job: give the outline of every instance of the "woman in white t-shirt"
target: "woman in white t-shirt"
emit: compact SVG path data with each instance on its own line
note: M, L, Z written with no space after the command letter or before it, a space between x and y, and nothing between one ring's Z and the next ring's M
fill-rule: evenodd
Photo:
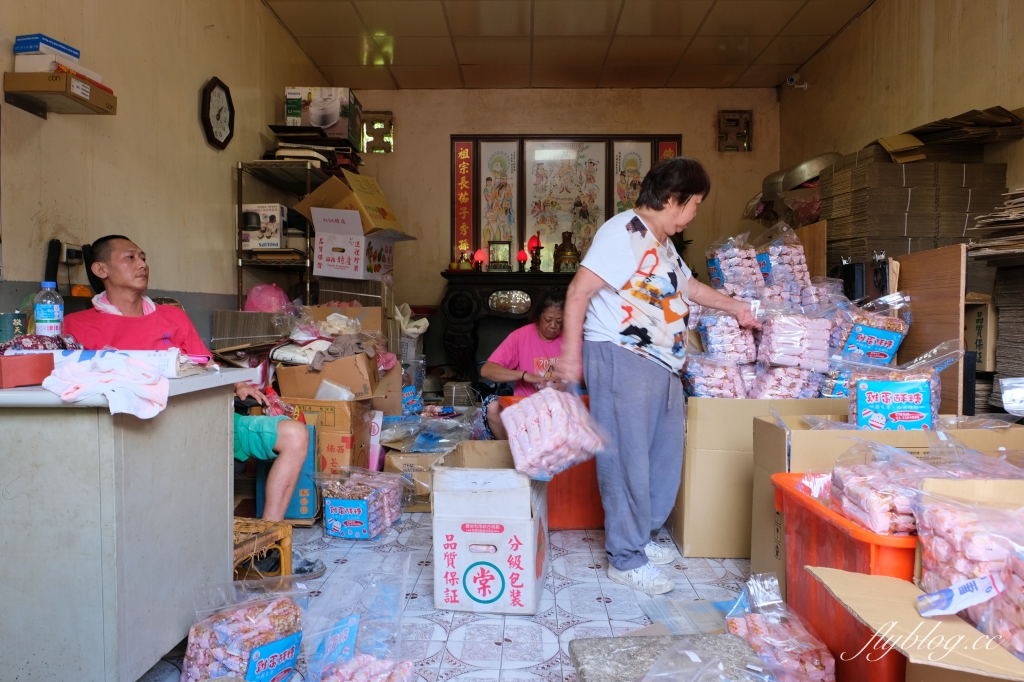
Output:
M609 434L604 450L597 455L598 480L605 512L605 530L610 579L651 595L672 591L674 583L654 566L672 561L672 552L651 540L673 508L681 479L685 432L685 405L680 374L684 363L689 302L735 314L743 326L757 326L748 303L738 302L695 280L670 240L689 225L710 189L710 178L699 162L683 157L659 161L643 180L635 208L610 218L598 231L569 288L565 305L562 353L555 370L562 379L575 380L585 374L593 417Z

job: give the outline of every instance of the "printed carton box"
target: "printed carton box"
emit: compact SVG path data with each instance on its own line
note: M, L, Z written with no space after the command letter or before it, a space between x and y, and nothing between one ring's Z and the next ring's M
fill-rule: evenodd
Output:
M307 414L314 413L318 414L316 426L316 471L323 473L339 473L342 466L368 467L370 432L372 426L369 401L321 401L295 397L288 397L286 393L281 399Z
M243 212L259 214L260 220L260 229L256 231L243 231L243 250L260 250L281 249L287 247L285 236L287 215L287 209L284 205L273 203L268 204L243 204Z
M534 615L538 610L549 563L547 523L546 483L531 480L515 470L508 443L499 441L464 441L433 466L434 604L438 610L519 615Z
M357 150L362 152L362 112L361 105L351 89L342 87L290 86L285 89L286 126L314 126L322 129L328 137L347 139Z

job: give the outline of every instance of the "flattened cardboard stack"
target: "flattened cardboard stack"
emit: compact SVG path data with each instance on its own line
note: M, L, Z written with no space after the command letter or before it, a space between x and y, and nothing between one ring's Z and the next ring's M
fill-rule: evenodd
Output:
M1024 344L1019 343L1024 336L1024 268L998 268L994 295L996 308L998 312L998 326L996 346L996 372L989 402L994 406L1003 407L998 379L1005 377L1024 377Z
M973 227L968 229L968 235L975 239L969 250L971 257L976 260L985 260L991 265L1002 265L1007 266L1024 265L1024 188L1019 188L1005 194L1003 204L990 214L978 216Z
M857 262L869 260L874 252L884 251L891 256L915 252L965 242L968 229L979 215L989 212L1000 202L1005 188L1006 164L928 162L892 163L888 152L880 145L873 145L845 158L841 163L822 172L820 178L822 198L822 218L828 220L828 266L838 265L844 257Z

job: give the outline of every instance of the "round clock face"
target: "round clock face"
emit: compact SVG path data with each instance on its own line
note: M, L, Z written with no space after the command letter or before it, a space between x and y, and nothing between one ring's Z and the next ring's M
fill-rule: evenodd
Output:
M215 87L210 94L210 98L209 117L214 136L218 141L223 142L230 136L232 123L230 107L229 109L227 96L223 88Z

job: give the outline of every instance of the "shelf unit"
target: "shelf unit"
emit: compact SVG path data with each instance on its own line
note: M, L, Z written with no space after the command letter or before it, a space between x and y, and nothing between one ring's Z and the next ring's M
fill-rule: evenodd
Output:
M243 191L244 177L248 175L280 191L300 200L317 188L330 177L311 162L305 161L268 161L239 162L237 168L237 200L236 233L237 267L237 310L242 310L244 298L243 275L246 268L269 270L300 275L305 285L304 303L311 304L312 258L312 227L307 223L305 234L305 249L302 260L255 259L250 251L247 258L242 248L243 218Z

